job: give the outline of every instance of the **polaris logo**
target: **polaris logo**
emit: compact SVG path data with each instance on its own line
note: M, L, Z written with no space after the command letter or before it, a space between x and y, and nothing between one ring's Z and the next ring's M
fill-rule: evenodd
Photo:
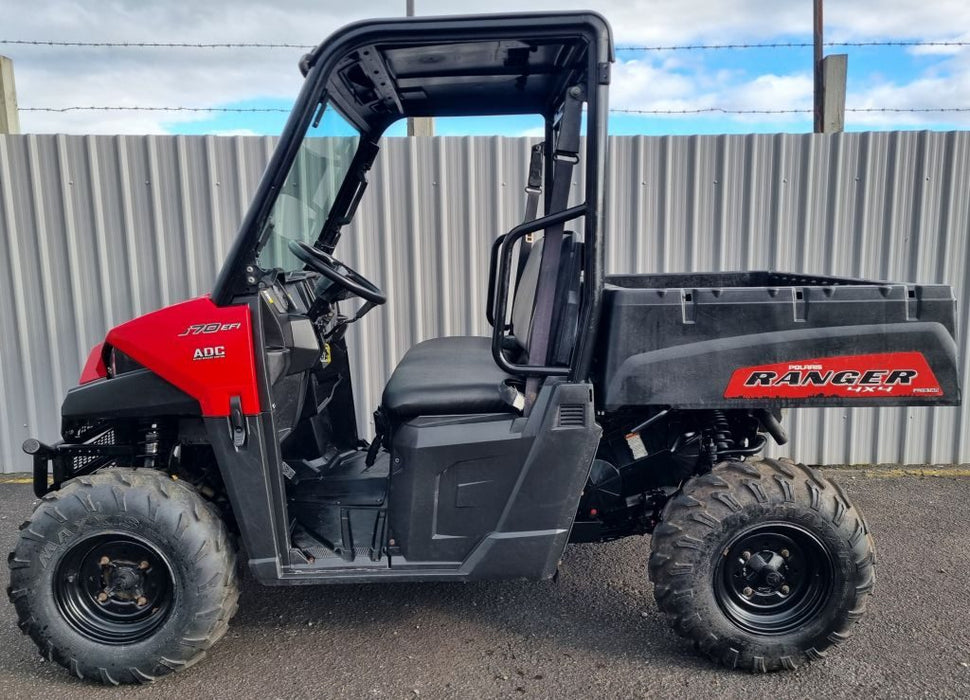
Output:
M193 360L221 359L226 357L225 346L213 346L211 347L206 347L196 348L194 351Z
M800 369L793 365L792 369L780 375L774 371L753 371L745 382L745 386L813 386L818 387L830 385L843 386L878 386L911 385L919 372L909 369L897 370L871 370L865 371L849 370L837 371L829 370L823 372L819 366L815 369Z

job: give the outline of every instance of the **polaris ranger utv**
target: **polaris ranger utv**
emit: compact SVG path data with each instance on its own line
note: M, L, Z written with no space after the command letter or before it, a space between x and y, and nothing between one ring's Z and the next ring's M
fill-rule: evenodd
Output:
M108 683L144 682L193 664L224 634L238 603L237 548L255 579L270 585L554 577L566 545L652 533L649 573L659 605L679 632L719 663L759 671L799 667L848 637L873 588L875 556L866 521L837 485L806 465L759 457L769 438L783 445L782 406L956 405L960 400L955 361L954 304L950 288L769 272L607 276L604 271L604 181L612 44L607 21L592 12L368 21L343 28L299 62L306 81L211 294L147 314L114 328L94 350L62 406L61 443L27 441L39 503L10 558L12 599L22 627L44 654L78 676ZM387 299L379 286L335 258L338 242L361 200L385 129L404 117L541 114L546 138L532 153L525 221L494 241L487 298L491 337L441 337L412 346L392 372L375 415L376 438L365 442L356 424L347 328ZM577 204L567 196L578 167L586 174Z

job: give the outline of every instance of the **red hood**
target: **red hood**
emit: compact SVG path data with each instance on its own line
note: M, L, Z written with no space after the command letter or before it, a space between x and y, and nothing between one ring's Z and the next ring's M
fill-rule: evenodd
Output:
M244 413L252 415L261 411L256 380L253 332L249 307L245 305L218 307L206 296L173 305L144 315L115 327L107 334L105 342L94 349L82 373L81 383L107 376L102 345L115 348L199 401L204 416L228 416L230 409L230 398L239 396Z

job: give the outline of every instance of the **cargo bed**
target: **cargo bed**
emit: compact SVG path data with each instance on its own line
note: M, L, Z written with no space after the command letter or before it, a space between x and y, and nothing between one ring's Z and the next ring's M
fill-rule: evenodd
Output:
M619 275L606 277L595 374L603 390L597 401L609 411L628 406L666 405L684 408L724 408L845 405L956 405L960 401L955 342L955 303L950 286L906 284L762 271L715 273Z

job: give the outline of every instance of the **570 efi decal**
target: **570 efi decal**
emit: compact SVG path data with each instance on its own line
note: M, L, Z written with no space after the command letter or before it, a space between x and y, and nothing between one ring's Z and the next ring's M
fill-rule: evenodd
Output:
M740 368L734 372L724 394L724 398L800 398L823 397L868 398L910 396L941 396L942 391L922 352L902 352L845 356L811 359Z

